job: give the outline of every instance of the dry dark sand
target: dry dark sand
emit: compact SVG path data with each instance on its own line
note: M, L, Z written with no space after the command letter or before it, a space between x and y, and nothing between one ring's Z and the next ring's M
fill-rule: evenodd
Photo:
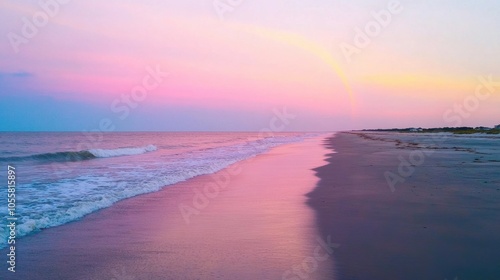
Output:
M267 153L250 160L239 163L214 175L200 176L179 184L165 188L160 192L134 197L87 216L79 221L46 230L18 240L17 271L15 275L7 272L6 264L0 274L0 279L114 279L121 280L144 279L283 279L296 279L294 269L300 267L299 273L310 279L331 279L334 255L329 255L320 245L316 238L328 239L318 233L314 217L314 212L307 204L306 194L314 189L318 181L312 168L325 164L324 155L327 151L321 144L322 139L313 139L305 142L278 147ZM179 209L180 204L193 207L196 190L203 191L204 186L216 182L220 178L230 179L218 194L212 190L209 201L198 200L199 212L190 216L188 225ZM321 261L310 262L317 252ZM310 261L306 265L307 271L301 267L305 259ZM5 260L6 250L1 250Z
M404 183L398 184L392 193L384 176L386 170L398 174L399 154L407 158L412 151L426 151L425 145L411 144L412 141L394 141L394 134L370 134L364 138L357 134L340 133L324 143L337 152L329 154L328 165L315 169L321 179L316 189L309 195L309 205L316 210L317 222L323 235L330 234L341 246L335 254L336 269L339 279L365 279L376 280L399 279L457 279L461 280L478 279L500 279L500 153L498 142L489 142L489 152L476 154L474 147L464 144L469 149L435 149ZM459 142L454 137L451 141Z

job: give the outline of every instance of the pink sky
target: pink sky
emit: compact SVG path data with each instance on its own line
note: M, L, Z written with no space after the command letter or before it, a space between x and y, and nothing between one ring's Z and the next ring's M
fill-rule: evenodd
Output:
M147 98L137 103L141 110L132 110L130 123L145 118L144 111L153 112L159 122L165 108L186 108L203 111L207 122L220 122L220 110L226 110L225 119L241 111L241 116L255 116L255 122L246 121L242 129L257 129L266 123L261 121L271 116L274 108L287 108L297 114L297 121L289 125L288 130L329 130L372 127L415 126L452 126L443 115L457 104L465 104L468 114L461 117L464 125L493 125L499 123L500 86L494 87L487 98L479 100L474 94L480 83L478 76L492 76L492 81L500 81L497 64L493 63L498 56L499 37L494 35L500 24L490 10L500 4L494 3L478 8L466 3L419 4L401 1L399 13L392 13L390 22L371 38L371 42L348 60L339 47L343 42L355 46L356 28L363 28L373 20L372 12L389 11L390 1L365 1L346 4L341 1L318 1L314 4L306 4L299 1L245 1L229 10L220 18L211 1L73 1L58 5L58 9L28 42L14 46L9 36L4 36L0 46L1 99L10 95L34 100L38 97L49 97L52 101L46 110L57 111L59 106L78 103L106 109L100 113L109 115L112 102L130 93L148 74L147 68L158 68L170 75L148 92ZM37 1L6 1L0 15L4 23L0 29L4 35L13 33L22 36L23 16L32 22L34 15L44 11ZM14 73L30 73L20 78ZM86 119L85 114L73 117ZM23 104L13 104L21 110ZM125 121L121 129L128 129ZM181 112L179 118L187 117Z

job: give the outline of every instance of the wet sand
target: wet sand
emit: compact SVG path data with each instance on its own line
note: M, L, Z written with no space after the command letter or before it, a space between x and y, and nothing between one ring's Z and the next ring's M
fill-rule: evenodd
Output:
M18 240L16 274L11 274L5 269L0 272L0 279L242 279L298 279L299 275L308 279L333 279L334 254L326 251L321 240L328 242L327 234L320 235L315 224L314 212L306 203L306 194L312 191L318 182L313 168L325 164L324 155L327 151L321 144L322 138L299 143L278 147L267 153L235 165L214 175L200 176L157 192L128 199L85 217L79 221L46 230Z
M430 145L430 136L414 136L407 134L366 133L361 134L340 133L323 144L337 152L328 154L328 164L315 170L321 179L316 189L309 194L309 204L316 212L316 219L322 234L331 234L333 239L342 245L335 255L335 265L339 279L437 279L500 279L500 147L498 140L474 140L452 137L437 145ZM414 173L404 169L402 175L398 170L400 154L406 160L413 154ZM388 171L403 178L404 182L398 181L392 191L384 175ZM428 153L422 163L417 156L421 152Z

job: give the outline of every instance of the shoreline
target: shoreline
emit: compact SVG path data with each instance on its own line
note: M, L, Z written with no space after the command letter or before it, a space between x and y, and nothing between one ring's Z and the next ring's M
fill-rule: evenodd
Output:
M399 141L378 141L372 137L364 137L363 133L350 133L342 132L324 142L325 146L336 153L328 153L328 164L315 169L320 180L317 188L309 194L308 204L315 210L320 232L330 232L335 240L342 244L342 250L337 251L336 258L338 265L339 279L453 279L497 279L500 274L500 252L496 249L500 243L498 218L500 218L500 176L497 171L499 164L495 161L476 161L481 155L465 150L455 149L433 150L433 154L425 159L405 181L397 185L393 193L389 187L384 174L388 171L398 171L399 156L408 157L413 151L426 150L421 147ZM499 151L495 151L494 157L499 158ZM376 137L384 137L384 132Z

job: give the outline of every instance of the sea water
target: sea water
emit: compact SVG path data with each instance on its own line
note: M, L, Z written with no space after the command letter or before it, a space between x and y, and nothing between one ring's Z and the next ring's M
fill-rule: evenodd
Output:
M37 232L42 229L60 225L79 219L87 214L112 205L120 200L142 194L157 191L165 187L200 175L214 173L236 162L253 157L267 151L273 147L289 143L298 142L315 135L300 133L276 133L271 137L260 137L258 133L186 133L156 132L130 133L126 132L94 135L79 133L0 133L0 168L5 170L0 173L0 179L7 185L7 169L9 165L16 167L16 201L17 237ZM5 198L0 200L0 214L6 222L8 216L7 195L5 190ZM7 243L8 229L0 226L0 247L5 247Z

